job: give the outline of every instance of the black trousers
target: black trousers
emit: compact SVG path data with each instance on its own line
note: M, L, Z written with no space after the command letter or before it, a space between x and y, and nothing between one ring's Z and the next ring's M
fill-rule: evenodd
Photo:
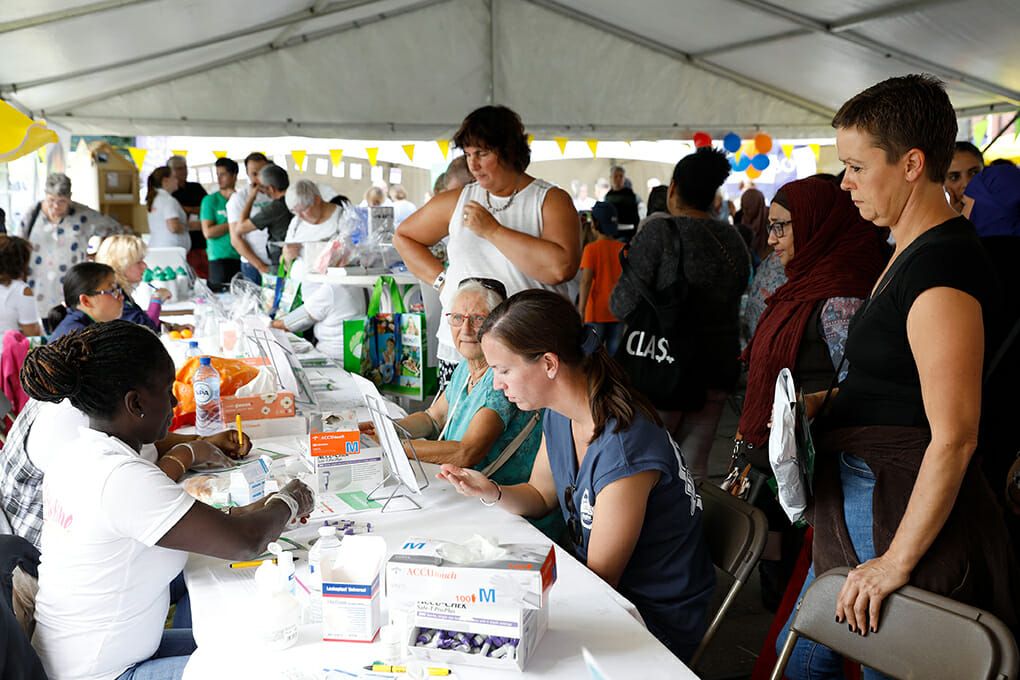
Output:
M209 269L208 284L212 290L218 292L226 289L234 276L240 272L240 259L219 259L209 261Z

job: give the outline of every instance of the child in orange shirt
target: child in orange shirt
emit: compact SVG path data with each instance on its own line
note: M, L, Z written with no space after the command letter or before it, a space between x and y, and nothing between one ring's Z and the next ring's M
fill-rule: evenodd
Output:
M592 327L602 340L611 356L615 354L622 336L623 324L610 312L609 303L611 294L622 272L619 256L624 244L616 240L618 218L615 206L605 202L596 202L591 211L599 238L584 248L580 265L581 270L580 291L578 307L586 325Z

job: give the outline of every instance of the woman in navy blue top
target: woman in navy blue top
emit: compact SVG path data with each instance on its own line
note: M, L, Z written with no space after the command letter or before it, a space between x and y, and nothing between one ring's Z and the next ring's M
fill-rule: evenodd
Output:
M649 402L630 387L625 375L609 356L595 334L585 329L575 308L565 298L545 290L528 290L512 296L491 313L479 333L485 356L493 371L493 385L522 410L548 409L543 423L544 437L528 483L503 487L474 470L443 464L440 474L462 494L478 497L486 506L497 503L510 512L534 519L559 508L566 520L572 551L579 560L635 604L652 633L681 659L689 659L707 627L708 608L716 577L702 533L702 503L683 458Z
M117 283L114 270L105 264L89 262L75 264L68 272L63 285L65 304L54 307L47 316L47 326L51 331L49 338L51 342L73 331L80 330L94 323L119 319L123 311L124 299L124 292Z

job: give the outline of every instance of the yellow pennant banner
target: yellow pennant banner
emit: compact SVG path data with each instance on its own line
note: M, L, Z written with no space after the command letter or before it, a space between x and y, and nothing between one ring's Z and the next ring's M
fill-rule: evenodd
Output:
M815 157L817 163L820 159L820 148L821 148L819 144L811 144L809 145Z
M228 153L224 150L213 150L212 152L215 158L217 159L224 158L227 154Z
M554 140L558 146L560 151L561 151L561 155L565 154L565 149L568 142L568 138L564 137L554 137Z
M532 134L528 134L527 137L527 143L529 146L534 142L535 138L536 137Z
M377 163L377 159L379 148L377 147L366 147L365 151L371 167L375 167Z
M409 160L413 162L414 158L415 144L407 144L402 146L402 148Z
M181 156L186 158L188 153L189 152L185 149L182 149L178 150L172 150L171 153L172 155Z
M128 147L129 153L138 170L141 170L147 153L146 149L134 147Z
M450 145L450 140L446 139L437 139L436 142L443 156L444 160L448 157Z
M307 154L307 150L292 150L291 155L296 170L302 172L304 171L304 164Z
M792 156L794 148L794 144L784 144L780 146L784 155L787 159L792 159Z
M591 151L594 158L597 154L598 141L594 139L587 139L586 143Z
M337 166L341 163L343 156L343 149L330 149L329 152L331 161L333 166Z

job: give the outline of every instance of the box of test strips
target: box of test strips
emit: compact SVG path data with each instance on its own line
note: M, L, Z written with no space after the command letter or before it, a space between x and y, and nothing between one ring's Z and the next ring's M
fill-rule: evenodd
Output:
M463 544L417 539L406 540L387 563L386 588L391 606L403 606L413 612L413 630L408 649L414 656L435 661L522 670L547 630L549 590L556 579L555 551L552 546L533 544L496 544L477 537ZM461 637L450 642L450 632Z
M322 574L322 637L324 641L359 642L373 642L381 625L380 604L381 592L380 581L386 555L386 543L380 536L346 535L332 559L323 559L321 564Z
M314 420L309 438L308 457L315 479L317 497L327 505L333 500L340 499L344 504L335 504L345 512L369 509L376 506L367 496L383 482L383 453L381 447L366 447L362 445L357 422L352 413L346 415L324 414Z

